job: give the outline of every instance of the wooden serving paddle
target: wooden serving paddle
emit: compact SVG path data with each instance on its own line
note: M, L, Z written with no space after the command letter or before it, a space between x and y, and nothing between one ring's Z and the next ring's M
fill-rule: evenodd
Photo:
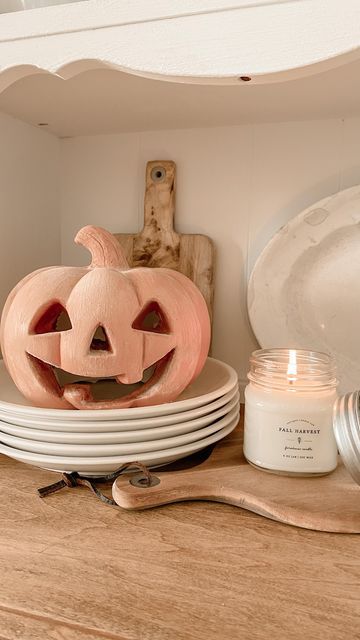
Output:
M214 248L213 243L209 237L199 234L180 234L175 231L174 224L176 177L176 164L171 161L152 161L147 163L146 172L146 185L144 209L144 226L141 232L137 234L115 234L124 250L130 267L165 267L179 271L191 279L197 286L205 298L211 319L212 315L213 298Z
M190 500L206 500L226 503L246 509L276 521L312 530L341 533L360 533L360 487L351 478L340 460L338 468L331 474L321 477L290 477L270 474L256 469L247 463L242 453L242 440L235 432L216 446L207 460L198 466L178 471L151 471L155 486L134 486L131 482L131 476L121 476L113 483L113 498L118 505L125 509L145 509L175 502Z

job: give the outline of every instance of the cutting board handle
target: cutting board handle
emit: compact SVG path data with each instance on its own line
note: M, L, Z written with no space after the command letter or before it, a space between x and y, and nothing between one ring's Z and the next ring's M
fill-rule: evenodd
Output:
M152 161L147 163L146 170L146 189L144 207L144 223L143 234L151 232L151 234L156 235L162 232L174 231L175 196L176 166L174 162L170 161Z
M175 181L176 167L173 161L152 161L147 163L146 172L146 187L144 205L144 226L141 232L134 237L133 250L133 260L136 266L163 267L179 270L180 252L180 235L175 232L174 227L175 197Z
M194 282L201 292L206 302L210 317L212 318L214 282L214 246L212 240L205 235L197 233L193 234L185 234L177 233L174 228L176 181L176 163L169 160L152 160L147 163L145 176L146 180L144 204L144 225L141 232L136 234L115 234L123 249L130 267L169 268L184 274Z

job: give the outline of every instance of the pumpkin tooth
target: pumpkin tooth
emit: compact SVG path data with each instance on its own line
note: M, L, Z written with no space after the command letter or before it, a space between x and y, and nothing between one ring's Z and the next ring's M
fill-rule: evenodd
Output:
M143 371L144 370L161 360L171 351L175 348L175 340L173 335L152 333L150 335L145 335L144 346Z
M60 352L61 334L60 332L54 332L50 333L38 334L28 336L26 348L27 353L46 363L59 368L61 367L61 356Z
M143 376L143 372L142 368L141 368L136 371L130 372L132 373L127 373L118 375L115 379L121 384L134 384L142 381Z
M91 385L77 384L73 384L69 385L65 385L63 393L64 398L73 406L77 406L77 402L81 406L82 403L93 402L93 398L92 394Z

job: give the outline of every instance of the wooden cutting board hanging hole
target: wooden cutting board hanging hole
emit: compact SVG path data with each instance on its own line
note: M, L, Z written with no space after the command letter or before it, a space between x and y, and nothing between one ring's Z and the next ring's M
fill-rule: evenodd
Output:
M194 500L203 500L221 502L243 508L279 522L319 531L343 533L360 533L360 486L353 481L340 460L338 468L331 474L321 477L288 477L266 473L253 467L246 462L242 452L242 442L235 432L216 446L205 462L191 468L178 471L164 471L154 469L151 473L154 478L153 486L149 487L131 484L131 476L121 476L113 483L113 498L120 507L131 510L140 510L181 501Z
M144 209L144 226L141 232L137 234L115 234L124 250L128 261L131 267L165 267L179 271L191 279L197 286L205 298L211 319L213 310L214 246L212 240L207 236L199 234L180 234L175 231L174 224L176 184L176 166L173 161L148 161L146 168L146 183Z

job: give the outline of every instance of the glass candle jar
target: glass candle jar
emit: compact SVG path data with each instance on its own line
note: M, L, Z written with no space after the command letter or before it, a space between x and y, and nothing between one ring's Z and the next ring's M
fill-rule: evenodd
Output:
M271 349L254 351L250 359L249 383L246 388L245 395L244 454L248 462L264 470L289 475L322 475L333 471L337 465L337 448L333 428L333 406L337 396L336 391L337 382L335 364L332 358L326 354L302 350Z

